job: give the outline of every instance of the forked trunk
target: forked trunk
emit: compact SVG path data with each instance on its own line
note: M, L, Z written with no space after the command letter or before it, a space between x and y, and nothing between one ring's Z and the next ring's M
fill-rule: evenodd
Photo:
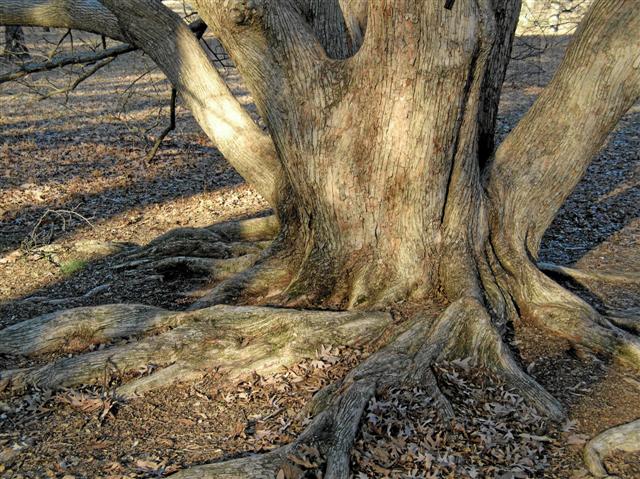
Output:
M493 129L501 85L519 8L506 1L500 11L484 2L463 2L452 12L438 2L388 1L370 3L364 43L354 56L336 61L345 52L322 48L337 43L334 36L324 42L298 22L302 11L290 6L265 4L252 10L231 10L228 2L201 2L200 11L217 32L243 74L273 137L285 174L278 210L283 230L280 246L290 262L285 294L278 301L290 304L339 308L381 308L400 301L419 300L439 295L451 300L480 293L477 263L481 260L487 235L486 201L481 182L481 168L492 154ZM280 31L299 25L287 40ZM270 54L263 51L265 43L271 45Z
M152 361L169 361L169 368L120 389L128 393L160 387L197 374L205 364L216 363L234 371L265 370L290 362L323 344L389 341L334 386L323 389L313 402L315 417L293 443L264 454L185 470L175 477L274 477L296 452L314 444L325 460L323 478L349 478L350 451L367 402L382 389L422 387L434 398L444 419L450 419L454 411L439 388L431 366L442 361L464 359L493 372L549 417L563 418L562 405L522 370L503 339L500 324L523 315L571 342L639 366L638 319L606 318L541 272L535 263L542 234L620 117L640 96L640 18L633 0L595 0L556 75L523 120L494 153L494 135L497 107L519 10L518 0L379 0L196 0L198 10L235 61L272 136L264 135L233 98L182 19L153 0L82 2L70 6L60 1L0 0L0 24L36 24L53 7L56 26L88 25L84 28L126 39L145 50L168 75L195 116L228 159L267 198L278 216L224 225L207 231L183 229L160 238L141 253L179 255L159 261L136 258L128 264L187 267L230 275L188 313L174 313L138 306L115 305L43 316L6 329L7 344L27 345L25 353L54 349L68 350L148 331L168 330L126 345L117 345L40 367L0 371L0 386L19 391L32 384L50 388L92 381L111 363L133 370ZM351 312L301 312L290 309L225 307L218 304L234 302L332 309L385 310L410 301L419 305L399 323L389 313ZM433 315L422 303L427 299L443 299L443 312ZM279 232L271 246L245 244L274 237ZM235 275L246 263L254 266Z

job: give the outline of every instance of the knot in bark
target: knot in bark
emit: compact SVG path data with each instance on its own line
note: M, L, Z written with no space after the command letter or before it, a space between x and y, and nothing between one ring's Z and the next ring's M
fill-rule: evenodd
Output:
M237 25L246 25L254 23L255 20L263 16L263 0L225 0L224 5L228 10L231 21Z

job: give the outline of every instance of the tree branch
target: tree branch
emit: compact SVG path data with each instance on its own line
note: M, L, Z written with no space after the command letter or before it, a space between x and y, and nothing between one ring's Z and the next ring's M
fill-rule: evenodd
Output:
M280 167L272 140L255 123L234 97L190 30L180 17L168 8L152 0L133 0L126 2L103 0L103 4L116 16L130 41L144 50L162 70L179 92L184 102L200 125L233 167L264 196L271 205L277 207L276 188L280 174Z
M97 0L0 0L0 25L15 25L75 29L101 34L117 40L124 41L125 37L118 24L116 17Z
M359 48L362 44L367 25L368 8L369 0L339 0L348 31L349 31L354 47Z
M151 163L158 151L162 143L168 134L175 129L176 125L176 102L177 92L175 88L172 88L171 92L170 107L170 119L169 124L165 128L160 134L154 143L152 148L145 158L145 163Z
M79 76L69 85L63 88L56 89L48 93L40 95L40 101L57 95L65 94L66 95L73 91L82 83L95 74L100 70L105 67L109 65L116 57L110 57L93 65L89 70L84 72Z
M196 1L199 13L224 46L240 72L255 102L259 112L267 125L277 149L296 161L308 163L310 135L303 135L312 130L314 121L325 112L323 107L312 113L308 107L319 103L326 105L336 101L338 93L332 90L332 84L342 84L345 69L341 67L342 63L329 59L321 42L303 15L300 6L289 0L276 0L272 2L258 2L253 6L242 0ZM287 181L298 181L290 167L285 163ZM290 145L295 145L293 152Z
M492 229L512 237L508 241L522 254L536 258L542 236L560 207L582 177L591 161L622 116L640 96L640 19L635 3L624 0L596 0L578 29L564 59L554 77L525 116L497 150L494 161L488 171L487 190L493 206Z
M88 0L0 0L0 24L60 27L89 31L132 43L147 53L162 70L174 86L202 128L229 162L273 207L277 207L276 192L281 170L272 140L256 124L233 96L195 37L179 16L158 2L147 0L124 2Z
M212 29L236 64L255 100L259 110L274 134L281 128L275 124L281 117L281 111L295 109L295 104L316 93L321 94L322 85L309 79L326 74L327 54L321 42L302 14L304 9L288 1L279 0L250 7L243 0L215 1L196 1L199 13ZM306 0L307 7L311 8L315 0ZM276 111L276 115L271 115L272 110Z
M7 73L0 76L0 84L6 82L15 80L34 73L49 71L58 68L74 64L85 64L98 62L105 59L111 58L136 50L136 48L126 44L121 44L106 50L72 53L74 54L58 56L44 62L33 62L22 65L18 70Z
M481 167L485 166L493 154L495 146L495 130L501 93L511 53L516 27L518 23L521 6L521 0L501 0L493 2L493 9L496 26L495 30L496 36L488 60L488 65L481 89L481 108L479 120L479 158Z
M357 20L349 8L348 2L337 0L298 0L303 13L318 39L323 46L329 57L337 59L343 59L353 55L362 44L363 32ZM341 4L344 4L345 10Z

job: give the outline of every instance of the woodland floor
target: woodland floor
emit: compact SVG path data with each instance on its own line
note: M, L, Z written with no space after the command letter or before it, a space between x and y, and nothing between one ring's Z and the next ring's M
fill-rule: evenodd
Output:
M152 139L167 123L169 88L157 71L142 76L151 64L139 54L133 54L116 61L70 94L39 101L34 91L51 91L41 76L36 83L0 85L0 327L62 308L120 302L137 302L173 309L186 309L206 286L206 277L150 275L140 270L113 270L119 261L105 241L142 244L178 226L201 226L264 212L265 204L225 162L183 108L178 107L178 130L169 135L152 164L145 166L146 132ZM122 404L110 393L121 378L109 372L101 386L58 393L35 391L20 399L0 401L0 477L44 477L89 478L161 477L184 467L255 451L264 451L291 440L304 424L302 406L318 388L342 376L367 352L327 347L314 358L271 377L253 377L234 384L213 370L197 384L169 388ZM353 455L354 477L502 478L583 478L580 454L584 441L602 430L640 417L640 379L637 374L570 348L562 341L551 343L534 329L521 327L512 341L528 371L567 407L570 421L560 426L548 425L518 397L500 386L483 388L479 371L469 371L465 364L443 365L439 378L452 400L459 418L452 432L444 428L421 391L393 391L371 403ZM625 117L547 233L541 260L595 270L640 270L640 105L636 105ZM566 38L554 37L542 55L512 62L501 106L500 134L508 133L548 81L566 45ZM589 299L598 308L640 307L640 291L596 285ZM612 472L624 478L640 478L640 456L620 455L606 462ZM250 102L230 70L229 76L244 103ZM68 81L63 74L48 75L58 87ZM30 42L45 35L39 30L27 30ZM10 358L0 358L0 369L12 366ZM45 36L54 43L61 33L55 31ZM528 51L521 38L516 55ZM528 38L538 46L544 40Z

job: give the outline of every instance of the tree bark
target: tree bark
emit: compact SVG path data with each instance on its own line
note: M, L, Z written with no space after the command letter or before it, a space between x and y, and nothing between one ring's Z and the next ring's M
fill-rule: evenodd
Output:
M243 9L244 2L199 1L197 9L218 36L240 70L274 139L285 174L281 222L289 227L283 232L282 243L292 250L291 283L284 294L295 304L369 308L382 306L407 297L420 301L444 287L453 300L477 288L469 279L475 276L474 247L484 241L481 225L486 215L479 172L490 147L498 99L518 12L517 4L504 2L497 4L462 2L450 12L440 5L409 2L379 2L367 5L366 38L356 56L337 63L299 11L287 2L269 2L255 9ZM443 256L457 259L441 265Z
M115 16L97 0L1 0L0 5L0 25L9 25L38 26L57 28L76 29L104 35L114 39L124 41L126 37L119 26Z
M183 471L180 477L271 477L298 446L317 443L326 460L325 478L346 478L349 474L349 451L366 404L382 388L428 385L446 417L451 410L430 369L440 361L465 358L501 377L543 413L556 420L563 418L562 406L521 369L501 336L505 322L531 318L552 334L640 367L640 340L627 329L620 328L543 273L535 265L542 235L619 119L640 95L640 17L629 0L596 0L580 28L558 72L519 125L494 152L495 120L520 5L516 0L456 0L453 4L428 0L330 0L196 0L199 13L216 34L239 69L272 136L263 135L234 100L180 18L151 0L102 0L124 38L146 50L181 92L188 106L233 165L273 203L280 230L268 248L212 244L243 237L263 240L276 235L273 217L249 223L198 233L182 231L148 247L149 254L168 253L172 259L152 263L206 269L252 263L252 267L223 281L185 317L214 314L206 305L224 302L324 309L392 310L405 308L420 311L389 332L389 343L350 373L338 387L327 392L323 409L294 443L265 455ZM172 380L189 369L172 344L190 337L202 342L218 332L210 323L177 326L163 338L149 338L114 352L121 363L137 365L155 353L174 360L157 382ZM118 306L106 320L112 337L129 330L155 329L176 317L138 306L133 321L128 307ZM40 379L66 385L85 377L81 359L71 358L71 380L60 367L8 372L18 388ZM223 365L248 360L237 340L219 359ZM270 321L258 347L283 342L278 323ZM38 329L50 323L67 332L67 314L33 320ZM341 341L351 341L351 316L332 319L346 329ZM67 344L57 338L42 345L30 339L29 351ZM102 366L109 350L92 356L91 375ZM434 300L444 305L442 314L427 315L425 304ZM11 330L14 340L32 336L27 325ZM209 362L222 352L217 346L205 355ZM290 315L284 327L298 331ZM0 1L0 22L7 18ZM194 258L195 252L215 258Z
M524 316L538 320L544 325L574 339L588 335L599 316L590 306L565 290L538 270L535 265L542 237L562 204L583 176L589 164L621 117L640 96L640 19L632 2L617 0L602 0L594 2L576 33L556 74L528 112L497 150L495 159L486 172L486 188L490 205L490 233L489 256L495 256L494 273ZM609 351L619 339L611 338L604 343L592 338L592 346Z
M621 117L640 97L640 18L633 2L614 0L602 0L594 3L578 29L563 61L553 78L527 114L499 147L487 175L488 179L487 189L494 209L502 219L494 228L513 232L520 251L536 259L542 237L560 207L582 177L587 167Z

